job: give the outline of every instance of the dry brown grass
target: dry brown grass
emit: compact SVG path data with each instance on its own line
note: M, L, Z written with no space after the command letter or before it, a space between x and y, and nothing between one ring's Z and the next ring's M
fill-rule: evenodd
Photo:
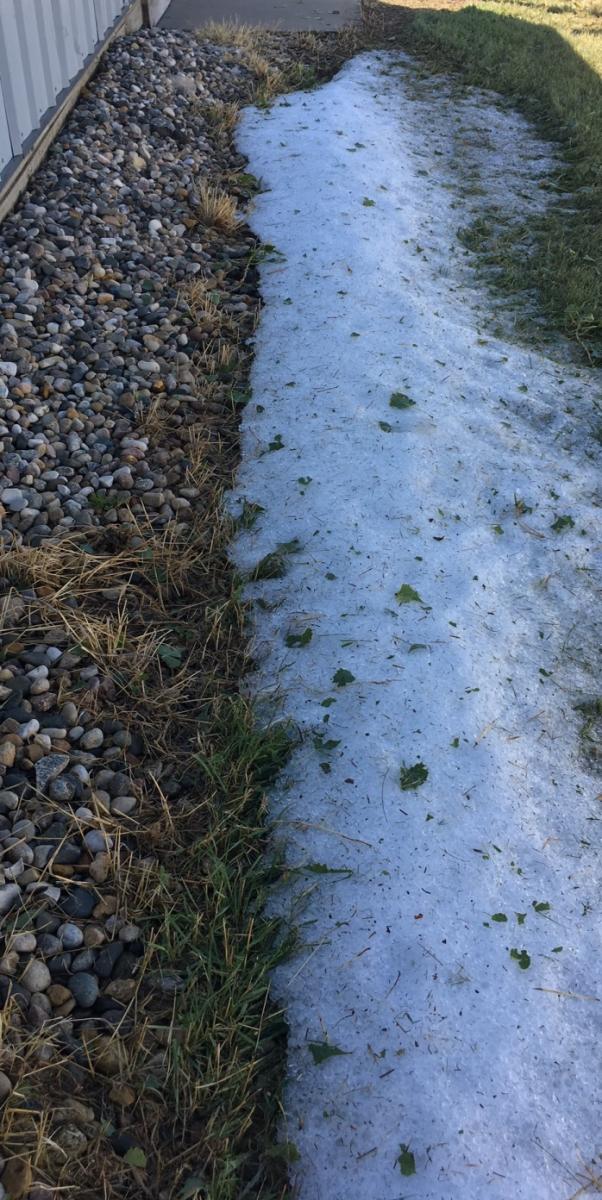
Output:
M199 111L216 136L223 139L232 134L236 126L240 110L238 105L232 102L216 101L212 103L206 103L199 106Z
M165 396L162 392L153 397L149 404L143 406L139 404L136 411L138 423L137 432L138 436L147 437L159 445L164 441L168 434L171 422L171 414L166 405Z
M236 231L241 223L241 219L237 212L237 204L235 198L216 186L205 184L199 190L199 203L197 211L200 222L221 232L232 233Z
M37 639L52 628L63 628L86 662L96 662L113 689L85 700L105 716L117 715L143 737L147 753L140 807L121 830L99 799L89 799L98 826L114 837L109 880L120 915L146 928L146 959L140 972L126 989L122 1027L107 1033L85 1028L82 1035L83 1057L76 1069L58 1029L25 1030L14 1001L4 1012L1 1066L14 1082L13 1092L0 1113L0 1141L16 1175L50 1180L80 1200L164 1195L174 1200L195 1170L203 1180L203 1194L215 1200L234 1194L226 1180L239 1180L241 1191L258 1171L266 1198L284 1195L273 1164L262 1160L262 1141L274 1116L273 1098L261 1090L266 1069L275 1070L279 1057L273 1017L267 1005L268 970L273 958L273 928L253 915L263 883L260 820L265 772L265 736L254 731L250 710L232 695L243 666L242 615L226 554L232 528L222 506L222 487L231 481L236 458L232 438L216 444L205 424L199 420L188 427L189 474L203 496L195 521L158 530L133 521L126 529L94 530L53 543L4 551L0 564L19 586L36 588L27 615L28 633ZM144 1166L133 1167L111 1149L103 1114L115 1110L111 1098L125 1088L133 1099L124 1114ZM81 1137L86 1151L76 1158L63 1145L71 1137ZM176 806L166 788L175 778L181 785ZM234 410L224 403L228 422L235 423ZM52 861L43 876L54 882Z
M201 40L224 46L234 46L247 52L254 51L265 43L265 32L261 27L249 25L235 21L210 21L197 30L197 37Z
M236 323L233 319L216 301L215 297L216 293L211 281L203 278L196 277L191 281L184 285L180 292L181 297L194 320L195 326L200 327L210 333L219 332L221 336L227 337L236 342L238 338L238 331Z

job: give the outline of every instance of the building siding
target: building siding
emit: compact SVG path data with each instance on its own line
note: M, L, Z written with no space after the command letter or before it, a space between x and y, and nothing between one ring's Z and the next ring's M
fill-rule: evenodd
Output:
M31 142L60 97L73 82L118 19L130 7L130 0L0 0L0 181Z

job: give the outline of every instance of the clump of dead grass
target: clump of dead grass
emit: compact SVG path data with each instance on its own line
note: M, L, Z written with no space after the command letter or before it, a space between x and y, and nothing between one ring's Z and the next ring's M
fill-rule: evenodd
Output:
M199 220L205 225L224 233L234 233L242 223L237 211L236 199L218 187L208 184L203 184L199 190L199 201L197 211Z
M246 24L233 20L227 21L210 21L198 29L196 35L199 40L211 42L216 45L233 46L246 51L254 51L263 44L265 33L260 27Z
M213 132L214 136L224 139L231 135L236 126L239 114L239 107L235 102L216 101L200 105L199 111Z

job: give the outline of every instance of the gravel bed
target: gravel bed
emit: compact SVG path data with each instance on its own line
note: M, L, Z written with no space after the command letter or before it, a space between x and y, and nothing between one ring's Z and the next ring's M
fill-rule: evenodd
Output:
M124 1081L118 1040L130 1037L136 1020L133 1001L153 989L169 997L183 984L178 976L141 976L148 940L143 927L129 920L123 864L140 851L140 831L160 792L163 805L185 802L187 779L176 763L152 753L129 692L109 660L94 652L93 629L117 627L131 595L138 597L136 636L143 641L143 609L152 591L143 561L172 536L183 546L205 505L205 490L191 453L191 429L204 437L205 456L219 468L223 439L235 441L231 406L240 377L236 348L252 335L258 311L253 238L244 225L223 230L202 222L203 184L219 184L243 206L250 187L244 164L219 126L221 106L248 100L253 78L240 52L168 31L141 32L115 43L18 207L0 227L0 544L0 610L2 617L0 676L0 1003L10 1015L0 1054L0 1102L16 1088L17 1062L53 1068L53 1081L74 1094L54 1109L45 1133L45 1152L31 1163L32 1126L14 1117L0 1159L0 1197L52 1200L54 1183L71 1181L72 1164L100 1144L131 1164L127 1181L113 1186L115 1194L130 1195L132 1154L144 1141L126 1118L136 1092ZM82 591L65 585L74 560L95 563L113 552L130 562L127 580L81 574ZM101 1113L85 1101L88 1067L107 1080ZM182 651L163 642L161 656L166 681L182 662ZM272 39L272 58L284 64L291 53L286 39ZM36 1094L26 1102L39 1114L49 1098ZM93 1185L81 1183L76 1195L100 1195ZM164 1045L166 1031L157 1029L153 1047Z

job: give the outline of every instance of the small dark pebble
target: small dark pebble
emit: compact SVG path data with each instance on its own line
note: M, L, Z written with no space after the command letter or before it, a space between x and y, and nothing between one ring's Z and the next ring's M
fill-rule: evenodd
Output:
M91 916L93 910L99 899L98 893L94 890L75 886L61 902L61 909L68 915L75 918L85 918Z
M122 942L113 942L103 948L96 956L95 967L96 974L101 978L106 979L110 978L118 961L125 951Z
M74 975L70 978L68 986L78 1006L87 1009L92 1007L97 999L99 994L99 985L96 976L86 971L82 971Z

